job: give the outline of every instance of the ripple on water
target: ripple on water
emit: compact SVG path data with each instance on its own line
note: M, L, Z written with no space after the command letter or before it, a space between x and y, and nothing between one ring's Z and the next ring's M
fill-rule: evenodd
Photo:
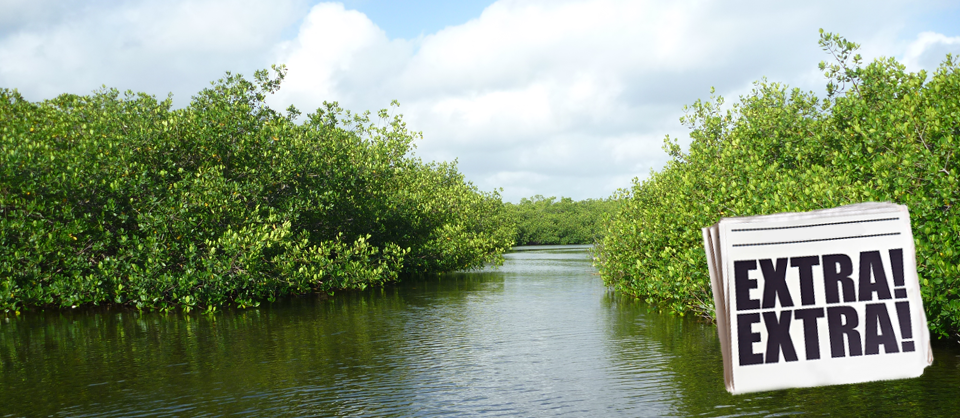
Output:
M586 248L520 248L506 255L502 268L419 279L364 292L344 292L332 298L294 298L251 310L223 312L214 316L100 311L34 314L11 319L0 328L0 415L51 416L426 416L738 416L835 415L960 416L960 352L954 344L935 348L936 361L920 379L731 396L723 388L719 348L714 327L694 319L660 314L652 306L608 292L596 275Z

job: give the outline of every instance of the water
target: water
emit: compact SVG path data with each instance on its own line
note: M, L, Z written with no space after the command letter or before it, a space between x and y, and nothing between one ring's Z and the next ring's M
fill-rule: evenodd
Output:
M715 326L694 319L660 314L648 305L609 293L596 275L584 246L558 247L527 247L507 255L507 263L501 269L445 275L441 278L410 280L382 289L339 294L331 298L300 297L253 309L224 312L211 316L105 310L32 313L0 320L0 416L433 416L736 416L805 415L960 416L960 346L952 342L935 346L936 362L918 379L731 396L723 389L721 360Z

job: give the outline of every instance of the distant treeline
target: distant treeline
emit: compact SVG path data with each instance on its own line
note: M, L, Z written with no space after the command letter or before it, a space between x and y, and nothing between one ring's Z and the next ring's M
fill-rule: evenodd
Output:
M416 133L408 132L402 120L383 111L372 122L368 114L354 115L330 103L295 124L300 112L291 106L284 115L265 106L264 97L278 89L284 74L283 67L257 72L253 81L231 74L196 95L187 108L172 110L170 99L159 102L150 95L105 89L87 97L69 94L38 103L26 101L16 90L0 89L0 307L9 313L25 307L113 304L160 309L212 309L225 305L251 306L283 295L365 287L397 279L400 273L428 273L479 267L498 260L513 243L514 225L498 194L481 192L465 180L452 163L425 163L409 155Z
M573 202L572 198L562 197L558 200L554 197L545 198L539 194L529 198L522 198L519 204L505 203L508 211L516 220L517 230L515 241L517 245L593 244L601 235L603 218L615 207L616 201L605 199L600 200L588 199Z
M881 58L862 66L857 45L833 34L821 32L820 46L838 61L820 66L830 80L826 99L764 80L730 107L720 97L694 103L682 121L692 129L689 151L684 153L676 142L667 137L665 148L672 158L665 167L620 196L624 201L604 229L605 237L594 249L602 279L619 291L657 303L668 311L713 315L713 305L700 227L716 223L720 218L819 209L866 201L889 201L909 206L922 294L931 332L944 337L960 329L960 152L960 65L950 56L931 74L906 72L904 65L891 58Z

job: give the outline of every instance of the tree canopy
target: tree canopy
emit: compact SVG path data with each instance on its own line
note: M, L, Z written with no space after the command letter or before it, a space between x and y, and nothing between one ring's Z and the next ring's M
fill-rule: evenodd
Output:
M396 279L400 273L428 273L478 267L498 260L512 244L514 230L498 194L480 192L450 163L426 163L409 155L418 133L408 131L401 117L382 110L372 119L369 113L356 115L330 102L296 124L300 112L291 106L284 115L269 108L263 100L279 88L285 72L283 66L257 72L252 81L231 73L197 94L187 108L171 110L171 99L160 101L149 95L104 88L88 96L66 94L38 103L25 101L16 90L0 89L0 292L0 308L11 311L30 306L74 306L84 304L119 304L145 308L215 309L225 305L249 306L287 294L364 287Z
M725 217L819 209L866 201L891 201L910 207L923 298L932 332L943 337L960 329L960 207L960 182L957 150L960 133L960 76L956 59L949 54L936 71L911 73L893 58L881 58L865 65L856 51L859 46L835 34L821 32L820 46L836 61L819 65L828 79L826 99L764 79L755 83L754 89L730 107L718 96L690 105L681 121L691 128L689 150L684 153L676 140L666 137L664 147L671 159L664 168L616 196L622 200L619 211L605 225L605 238L596 245L597 265L604 280L619 291L657 303L668 311L712 316L713 307L700 229Z
M516 244L521 245L593 244L600 235L603 217L612 210L616 202L608 199L588 199L577 201L567 197L559 198L536 195L530 198L522 198L519 204L505 203L509 212L513 215L517 223Z

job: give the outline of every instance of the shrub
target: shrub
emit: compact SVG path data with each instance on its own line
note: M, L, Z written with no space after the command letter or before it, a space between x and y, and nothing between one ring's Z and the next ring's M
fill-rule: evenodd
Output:
M559 201L554 197L545 198L539 194L529 198L522 198L519 204L505 203L509 212L513 215L517 223L516 243L523 245L592 244L600 236L602 220L612 209L616 202L612 200L587 199L573 202L572 198L561 197Z
M477 267L500 260L500 254L512 245L513 232L498 194L480 192L448 163L425 163L409 155L417 134L407 130L402 118L381 110L375 123L368 114L354 115L331 102L296 124L300 112L291 106L285 115L266 107L264 98L278 89L284 74L283 66L256 72L254 82L231 73L194 97L188 108L171 110L171 100L105 88L89 96L66 95L34 104L23 99L16 90L0 89L0 309L11 311L26 306L68 306L105 303L164 309L176 307L211 309L225 305L249 306L287 294L367 287L396 279L400 273L427 273Z
M605 224L606 236L595 248L598 268L606 283L620 291L661 305L667 311L713 316L713 307L700 228L717 222L720 218L818 209L866 201L892 201L910 207L923 298L931 330L941 337L960 329L960 246L960 218L957 214L960 189L956 151L960 138L960 74L956 60L949 55L929 80L925 72L909 73L895 59L883 58L863 66L855 44L839 36L821 31L821 47L837 59L836 64L819 64L829 79L827 99L763 80L729 109L724 110L722 96L695 102L681 121L691 128L689 152L682 153L678 143L667 136L664 147L672 161L644 181L635 180L632 189L619 192L620 210Z

